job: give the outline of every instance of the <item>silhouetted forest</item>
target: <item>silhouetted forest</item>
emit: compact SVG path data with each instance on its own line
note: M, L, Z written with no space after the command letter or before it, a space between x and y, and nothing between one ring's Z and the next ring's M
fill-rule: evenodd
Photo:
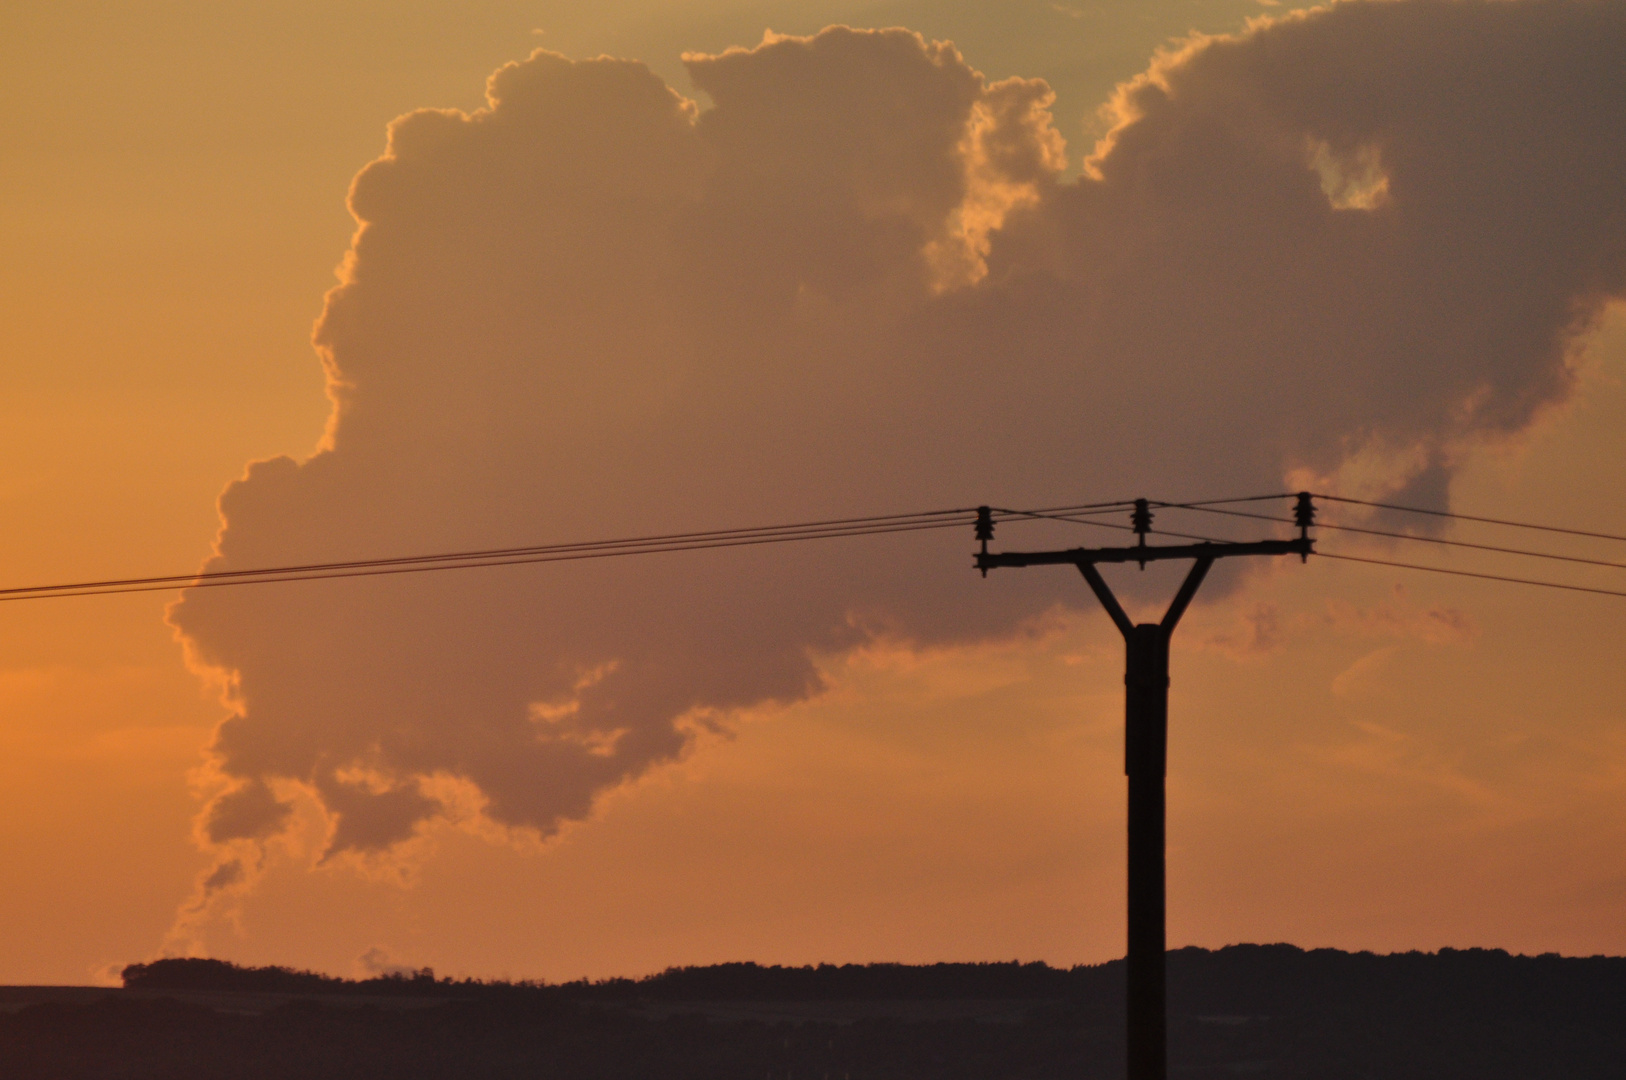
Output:
M1122 961L1063 970L1040 964L834 965L794 968L738 964L673 969L647 978L553 984L451 980L423 971L357 981L280 968L244 968L213 960L165 960L126 968L124 990L0 990L0 1074L43 1078L314 1078L546 1077L555 1080L865 1080L1112 1078L1122 1076ZM1513 957L1496 949L1379 955L1269 945L1170 953L1171 1074L1196 1080L1241 1075L1328 1080L1364 1078L1581 1079L1626 1076L1626 958Z

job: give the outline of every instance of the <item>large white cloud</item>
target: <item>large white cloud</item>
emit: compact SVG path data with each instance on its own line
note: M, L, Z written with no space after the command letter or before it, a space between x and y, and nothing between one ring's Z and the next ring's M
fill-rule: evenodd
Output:
M1577 338L1626 277L1626 7L1598 3L1351 3L1190 46L1123 90L1122 121L1079 179L1069 179L1042 82L988 83L951 48L902 31L833 30L687 61L712 106L700 111L635 62L537 54L494 75L483 112L415 112L392 125L388 153L357 177L351 203L362 229L316 334L338 403L328 446L306 461L260 461L221 498L225 527L211 569L611 536L994 501L1015 506L1082 496L1269 491L1288 474L1349 477L1438 500L1463 446L1517 432L1569 392ZM336 818L333 850L386 850L444 810L430 777L477 787L491 822L545 834L589 812L596 794L682 752L692 718L817 692L810 651L841 649L880 631L927 642L1005 634L1054 600L1053 583L1023 574L980 589L967 573L968 536L916 536L437 575L189 592L171 614L198 664L227 673L232 710L212 750L233 790L209 807L204 832L216 843L260 841L287 820L268 783L305 784Z

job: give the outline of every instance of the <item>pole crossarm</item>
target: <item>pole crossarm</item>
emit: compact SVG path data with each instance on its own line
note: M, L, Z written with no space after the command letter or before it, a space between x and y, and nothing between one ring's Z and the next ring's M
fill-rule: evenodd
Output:
M985 571L993 568L1050 565L1078 565L1109 563L1138 563L1177 559L1211 560L1224 557L1251 555L1308 555L1314 553L1313 539L1296 538L1288 540L1269 540L1233 543L1202 542L1183 545L1143 545L1109 548L1078 548L1055 551L1024 552L1014 551L976 553L975 569Z

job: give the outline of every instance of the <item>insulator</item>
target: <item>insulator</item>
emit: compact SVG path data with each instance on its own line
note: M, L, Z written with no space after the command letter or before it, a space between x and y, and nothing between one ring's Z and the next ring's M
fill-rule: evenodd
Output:
M1148 500L1143 498L1135 500L1132 521L1134 531L1144 537L1146 533L1150 531L1152 522L1152 514L1149 508Z
M994 525L991 513L991 508L987 506L982 506L977 509L977 518L975 526L975 539L984 542L992 540L994 533Z
M1311 492L1299 492L1294 510L1295 525L1301 529L1307 529L1313 526L1315 521L1316 511L1312 501Z

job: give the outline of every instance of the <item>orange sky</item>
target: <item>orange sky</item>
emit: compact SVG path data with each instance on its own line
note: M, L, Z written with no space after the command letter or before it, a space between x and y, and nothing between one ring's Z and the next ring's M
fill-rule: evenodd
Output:
M390 852L322 858L327 826L310 791L296 798L292 828L264 843L262 875L187 922L177 915L218 856L194 839L194 820L217 789L204 753L227 709L185 664L159 594L0 604L0 740L4 740L0 983L84 982L167 948L353 974L366 954L458 974L556 978L641 973L677 963L977 959L1099 960L1122 953L1121 656L1115 633L1073 575L1033 570L978 580L962 564L969 536L918 550L951 553L922 594L897 594L903 620L964 608L951 630L884 634L849 649L807 641L825 689L802 700L740 702L675 761L654 761L544 843L478 816L438 815ZM39 5L0 13L0 236L4 236L0 485L6 586L177 570L200 564L220 526L214 500L250 461L312 453L330 412L308 333L355 227L343 202L351 177L383 151L385 123L416 107L480 108L486 75L542 45L576 58L609 53L643 59L678 93L710 104L677 58L833 24L904 26L949 39L987 79L1045 78L1073 177L1104 126L1093 111L1172 34L1239 31L1258 4L1140 4L1012 4L997 22L971 4L621 5L589 17L552 4L269 6L250 16L192 3L139 14L114 4ZM1272 567L1192 610L1175 641L1170 754L1170 944L1277 940L1379 950L1479 945L1572 953L1626 951L1624 601L1320 561ZM1626 534L1626 315L1617 310L1585 338L1576 387L1546 409L1450 445L1453 509ZM862 488L799 489L736 507L675 471L650 483L695 494L685 526L788 521L808 499L819 513L1123 497L1120 463L1064 462L999 491L991 475L947 470L922 483L903 441ZM640 519L609 498L563 503L462 521L472 547L489 525L541 542L629 532ZM1241 494L1210 486L1251 471L1195 470L1176 456L1125 481L1156 497ZM349 582L312 599L356 620L388 594ZM570 567L499 570L560 605ZM605 642L641 618L633 607L573 617ZM558 457L559 492L590 491L609 477ZM716 554L668 557L656 574L723 574ZM1411 404L1379 394L1359 424L1398 424ZM590 385L538 406L594 418ZM1607 572L1571 575L1514 564L1512 572L1621 587ZM1187 454L1223 459L1237 448L1206 445L1194 410ZM904 539L850 554L899 559ZM773 581L773 559L749 562L750 579ZM273 558L284 535L245 536ZM1071 606L1023 624L1050 596ZM1020 432L994 458L1021 459ZM673 648L650 629L646 656ZM1565 549L1618 560L1606 546ZM530 629L504 623L493 643Z

